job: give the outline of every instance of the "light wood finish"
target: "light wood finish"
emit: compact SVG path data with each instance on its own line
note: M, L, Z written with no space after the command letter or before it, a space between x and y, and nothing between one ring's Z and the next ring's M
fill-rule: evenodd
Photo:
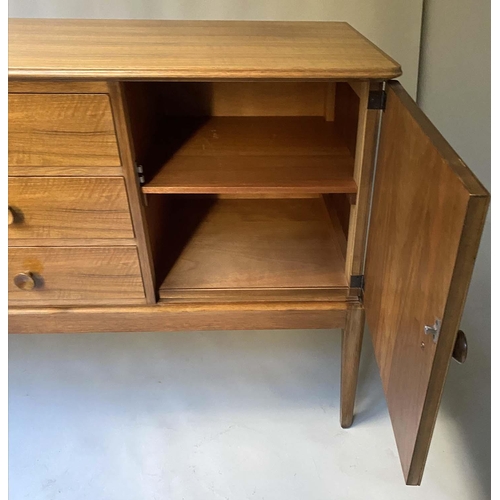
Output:
M388 79L401 75L400 66L346 23L324 22L172 21L37 19L9 19L9 76L17 78L36 78L155 79L281 78L330 79L348 78L357 79Z
M342 138L338 134L333 123L327 122L321 117L206 117L201 123L191 120L171 119L156 147L167 160L160 160L161 168L143 188L144 193L283 193L303 192L316 193L340 192L356 193L356 185L352 177L354 161ZM152 165L144 165L146 172L154 169L155 158Z
M360 112L360 99L354 92L348 83L343 82L339 82L336 87L335 106L335 114L336 118L335 129L336 133L340 136L354 158L356 154L356 146L358 134L358 124ZM366 87L366 83L360 83L360 86Z
M217 194L217 197L221 199L233 199L231 200L240 199L297 199L316 198L320 198L322 195L315 192L281 192L271 191L264 193L254 193L250 192L240 193L225 193ZM156 196L154 194L148 197L149 199Z
M206 289L209 296L211 290L231 290L244 299L246 289L273 289L275 300L279 300L281 289L326 289L347 287L341 248L322 201L318 198L276 200L234 200L179 196L170 212L168 233L171 267L160 289L160 297L168 298L170 289L178 293L183 289L187 298L192 290Z
M179 155L166 162L158 173L143 188L143 193L156 194L166 193L211 194L271 194L275 195L311 193L355 193L357 188L352 176L352 159L345 149L345 155L334 158L327 156L296 157L292 156L254 156L200 157Z
M102 167L81 166L77 167L73 166L18 166L8 165L8 175L11 177L37 177L46 176L69 177L78 177L85 176L96 177L100 176L104 177L117 176L121 176L123 175L121 166L108 167Z
M18 166L76 166L107 167L121 165L108 96L101 94L9 94L9 129L8 133L9 147L9 165Z
M322 196L327 207L330 212L334 212L339 222L346 241L346 249L347 247L347 242L349 226L349 220L351 212L351 208L352 204L349 199L349 195L341 194L323 194ZM355 194L351 195L355 198L356 196Z
M360 99L363 98L365 92L366 82L352 81L352 80L347 82L347 83Z
M387 111L368 110L369 91L382 89L383 82L401 74L400 66L346 23L318 22L174 21L10 19L9 24L9 276L9 332L34 333L302 328L342 328L341 426L352 425L365 309L407 484L420 483L488 204L485 190L397 83L389 83ZM372 213L370 207L380 119L384 119ZM423 329L438 318L443 320L437 343ZM145 186L140 186L134 163L144 166ZM365 288L357 287L351 276L365 274ZM464 360L465 346L462 338L454 355ZM364 267L368 220L371 226Z
M8 209L8 224L9 226L12 225L17 217L15 212L13 208L9 206Z
M106 94L108 93L107 83L104 81L74 81L70 80L64 81L50 81L22 80L9 80L8 87L8 92L11 93L69 93L84 93L97 94L101 93Z
M324 116L327 97L332 98L331 89L335 87L335 83L315 82L291 82L287 81L273 82L233 82L218 81L214 82L162 82L155 85L154 89L158 94L163 113L172 116Z
M46 246L70 247L95 246L136 246L135 238L121 239L123 238L75 238L65 239L57 238L57 240L41 237L43 238L20 238L10 239L8 243L9 247Z
M147 306L76 308L9 308L9 333L68 333L111 332L177 331L283 329L341 328L345 326L347 304L341 302L308 304L298 303L280 303L264 304L260 303L203 305L171 305L163 304Z
M130 134L129 118L124 95L123 84L116 82L110 82L109 87L117 138L123 165L123 171L128 194L129 204L137 245L139 260L147 303L154 304L156 300L155 279L149 238L145 221L144 202L135 169L133 144Z
M333 200L336 195L322 195L322 200L331 222L334 231L336 235L337 239L341 252L344 259L346 258L347 244L347 240L345 232L337 211L336 206Z
M419 484L421 479L443 388L444 381L451 356L488 205L488 193L398 83L388 85L388 100L383 119L369 236L365 277L365 308L405 477L408 484ZM438 342L434 343L431 336L425 334L424 326L434 324L436 318L443 319Z
M358 304L354 304L347 309L346 325L342 332L342 350L341 373L341 400L340 421L342 428L347 428L351 426L353 421L356 390L357 386L360 358L365 320L365 314L362 305Z
M67 247L63 248L55 247L28 247L20 248L9 248L8 281L9 305L69 305L135 303L144 302L144 293L136 249L132 247ZM14 277L20 273L32 273L40 283L30 291L21 290L14 284Z
M134 238L125 185L122 178L95 178L87 177L71 178L49 177L19 178L9 178L9 204L19 215L18 220L9 226L9 239L78 238L99 238L103 239L122 238Z
M204 303L208 304L221 303L241 303L242 301L255 302L292 302L299 303L341 301L350 303L353 299L348 296L348 289L345 287L337 288L314 288L292 289L280 288L282 289L253 289L247 288L222 290L214 289L192 289L188 291L184 289L171 289L164 291L165 297L161 297L159 302L168 303L180 303L184 304L195 303Z
M346 266L346 275L362 275L364 271L365 252L368 224L369 218L375 157L381 110L367 109L369 90L381 90L381 83L373 83L369 84L357 84L361 97L359 103L359 111L354 172L354 179L358 187L356 203L351 206L349 221Z
M324 104L324 114L325 120L334 122L335 118L335 112L336 90L336 83L332 82L326 83L326 92Z
M227 156L231 157L250 156L324 156L343 157L348 154L345 142L337 132L333 123L326 122L323 117L202 117L198 119L177 117L168 119L159 139L161 146L181 156Z
M335 113L336 119L335 129L346 145L354 158L356 154L356 144L358 139L359 129L358 123L360 118L360 99L352 89L348 83L338 82L335 98ZM360 86L366 87L366 84L360 82Z

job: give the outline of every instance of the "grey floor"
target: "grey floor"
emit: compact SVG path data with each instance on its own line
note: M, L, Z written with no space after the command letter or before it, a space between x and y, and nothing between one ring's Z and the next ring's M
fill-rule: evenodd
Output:
M422 487L405 487L385 403L369 339L364 344L355 424L347 431L338 425L339 397L340 336L338 331L271 331L267 332L237 332L76 335L10 335L9 478L10 499L125 500L267 499L271 500L376 499L469 499L480 500L489 498L489 460L488 387L466 385L467 367L452 366Z

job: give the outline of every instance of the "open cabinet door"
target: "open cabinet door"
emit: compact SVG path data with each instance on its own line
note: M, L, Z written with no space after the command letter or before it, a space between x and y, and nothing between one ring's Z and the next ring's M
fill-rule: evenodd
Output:
M488 193L401 86L396 81L387 83L387 100L382 122L366 259L364 304L402 466L407 484L420 484L428 452L445 379L456 337L489 201ZM438 326L434 335L426 327L434 327L437 321Z

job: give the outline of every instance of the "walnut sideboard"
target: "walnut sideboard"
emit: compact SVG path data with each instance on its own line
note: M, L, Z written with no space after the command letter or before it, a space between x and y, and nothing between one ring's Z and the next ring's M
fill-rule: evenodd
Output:
M459 325L490 196L396 80L401 67L346 23L280 22L206 22L12 19L9 23L9 329L10 333L129 332L214 329L342 328L341 425L347 428L352 423L362 334L366 316L387 400L406 483L420 484L451 356L464 360L467 344Z

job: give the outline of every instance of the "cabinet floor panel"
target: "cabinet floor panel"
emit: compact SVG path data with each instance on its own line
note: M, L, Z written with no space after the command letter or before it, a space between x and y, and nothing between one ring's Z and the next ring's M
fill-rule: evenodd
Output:
M293 193L300 192L329 193L354 193L358 190L353 177L353 158L333 122L327 122L321 117L225 117L187 118L169 118L156 141L154 155L145 166L146 184L143 188L144 193L204 193L208 194L227 193Z
M160 298L173 300L190 299L203 300L205 291L208 300L211 292L219 298L228 301L237 298L249 300L261 295L268 300L289 300L293 298L305 300L327 300L347 289L341 239L344 235L332 225L322 198L288 199L231 199L197 196L175 196L169 214L170 223L166 237L171 243L167 257L169 261L168 271L160 289Z

